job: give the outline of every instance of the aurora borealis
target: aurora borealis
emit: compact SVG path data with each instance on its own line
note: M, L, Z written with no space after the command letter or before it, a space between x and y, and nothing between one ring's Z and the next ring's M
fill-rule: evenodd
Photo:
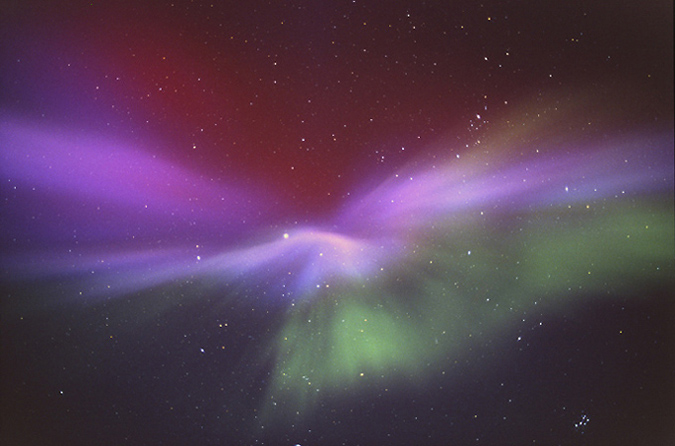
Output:
M385 6L372 1L223 4L154 1L142 4L32 2L3 7L3 99L0 110L0 171L2 183L2 434L10 444L527 444L631 444L638 438L658 444L672 437L673 295L675 288L672 5L652 1L640 8L626 4L547 6L532 3L406 2Z

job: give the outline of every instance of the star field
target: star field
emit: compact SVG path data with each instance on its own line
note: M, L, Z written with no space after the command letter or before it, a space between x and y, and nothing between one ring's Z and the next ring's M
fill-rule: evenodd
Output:
M201 444L334 445L419 444L668 444L674 438L672 297L675 284L672 4L610 2L386 2L364 1L216 2L155 0L146 2L10 2L0 8L0 121L1 409L0 442L10 444Z

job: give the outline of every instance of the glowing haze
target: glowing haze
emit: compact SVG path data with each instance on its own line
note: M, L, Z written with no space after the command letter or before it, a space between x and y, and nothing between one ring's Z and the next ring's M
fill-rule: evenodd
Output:
M291 419L347 386L420 380L437 373L441 364L461 356L467 340L503 329L533 307L557 309L573 285L576 295L638 286L646 281L672 287L673 249L673 134L647 133L618 141L586 142L569 150L514 146L498 135L471 151L446 150L447 156L405 167L362 196L351 196L334 216L318 223L276 222L269 194L262 200L264 187L239 179L216 181L137 147L55 125L48 127L10 117L3 120L1 134L3 187L9 190L3 221L3 274L11 281L69 280L73 299L94 302L173 283L203 283L207 286L257 290L253 305L287 308L280 330L267 336L267 357L258 359L262 366L272 360L274 372L260 407L264 422Z

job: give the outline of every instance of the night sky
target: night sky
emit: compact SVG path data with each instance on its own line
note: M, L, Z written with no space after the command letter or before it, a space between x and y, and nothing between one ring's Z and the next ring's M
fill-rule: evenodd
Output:
M4 445L596 445L675 444L675 270L673 48L673 1L277 1L8 1L0 5L0 442Z

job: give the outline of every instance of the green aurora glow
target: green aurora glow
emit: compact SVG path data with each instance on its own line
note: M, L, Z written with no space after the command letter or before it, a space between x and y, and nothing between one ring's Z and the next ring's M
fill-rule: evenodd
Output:
M358 282L334 284L291 308L272 346L276 365L261 412L266 422L302 416L324 398L377 383L383 390L399 385L418 385L435 373L444 373L444 367L460 360L473 343L506 329L524 318L551 311L568 312L579 299L614 298L643 289L646 294L655 283L667 290L675 289L672 196L661 201L642 201L626 200L574 206L542 212L476 219L461 225L437 227L427 235L428 244L417 246L397 265Z

